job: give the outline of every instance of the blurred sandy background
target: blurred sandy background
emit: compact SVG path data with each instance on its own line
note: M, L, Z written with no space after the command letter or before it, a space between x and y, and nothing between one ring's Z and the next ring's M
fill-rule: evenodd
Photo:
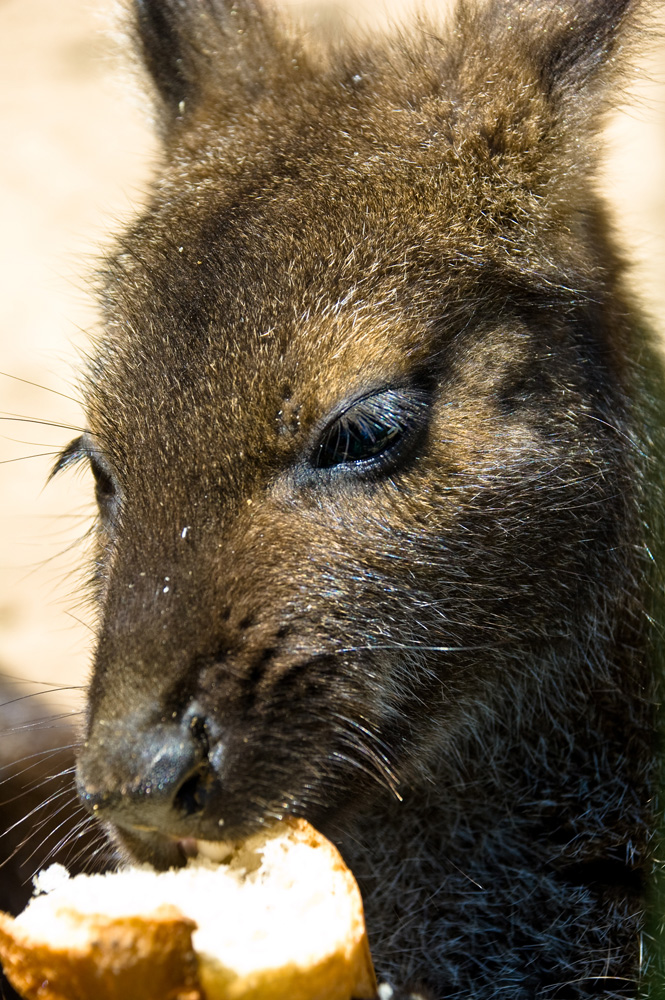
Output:
M85 677L91 644L90 617L79 596L84 547L74 544L88 526L90 485L83 473L70 473L43 488L55 452L75 436L82 419L76 398L76 358L96 320L86 276L109 235L139 205L149 175L152 150L147 107L131 92L118 39L108 32L110 0L0 0L0 371L0 411L54 424L0 422L0 555L0 672L33 681L76 686ZM665 326L665 43L657 44L634 84L630 111L619 116L611 131L613 150L607 179L623 235L635 261L634 284L662 331ZM74 706L77 696L68 692L65 701Z

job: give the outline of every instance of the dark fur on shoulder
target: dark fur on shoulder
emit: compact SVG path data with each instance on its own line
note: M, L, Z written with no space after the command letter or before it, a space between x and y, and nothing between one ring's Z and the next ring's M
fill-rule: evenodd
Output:
M100 510L96 572L101 624L78 780L83 800L106 824L124 854L163 866L180 862L193 841L240 835L287 813L304 815L339 843L362 885L376 969L400 993L415 989L436 998L628 997L638 989L654 820L655 720L653 561L658 541L660 419L646 382L660 378L644 331L623 290L622 270L594 184L602 116L645 7L630 0L499 0L459 5L448 21L340 51L307 45L249 0L135 0L136 37L154 85L165 150L148 205L106 264L103 297L105 325L87 375L88 432L62 458L88 457L95 472Z

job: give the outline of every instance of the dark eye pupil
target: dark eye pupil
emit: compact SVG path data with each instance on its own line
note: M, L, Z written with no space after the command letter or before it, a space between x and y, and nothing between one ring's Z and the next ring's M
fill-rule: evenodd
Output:
M96 462L92 459L91 466L95 482L95 492L97 500L100 503L107 501L115 496L115 487L111 478L105 470Z
M359 399L333 420L322 433L312 457L312 464L317 468L323 469L345 464L357 467L356 472L360 475L392 467L414 448L419 433L425 429L430 402L425 392L414 388L388 388Z

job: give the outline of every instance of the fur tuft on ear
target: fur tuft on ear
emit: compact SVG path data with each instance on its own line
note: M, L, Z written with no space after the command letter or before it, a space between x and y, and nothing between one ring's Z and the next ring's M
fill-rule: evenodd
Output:
M456 115L464 115L467 151L471 135L478 157L483 159L483 177L505 185L506 190L525 186L563 207L589 197L580 177L589 178L597 168L599 135L609 103L615 104L622 77L630 69L634 47L642 43L651 0L458 0L448 43L450 55L445 75L455 83L448 90L456 96ZM496 211L498 203L494 186L490 209Z
M528 16L533 26L532 36L539 61L542 81L545 92L555 98L580 92L589 86L601 70L605 72L612 67L612 58L619 46L623 45L629 35L627 28L645 4L639 0L567 0L557 3L542 1L528 4ZM525 4L519 3L520 16L525 17Z
M208 81L213 76L227 83L229 95L258 71L259 63L255 53L270 47L269 35L263 11L251 0L133 0L135 32L140 55L154 83L165 112L167 125L189 112L202 96ZM218 93L224 96L223 84ZM224 81L225 68L229 78Z
M616 57L640 36L641 22L648 12L651 0L458 0L456 7L457 31L477 44L480 38L484 39L485 51L493 55L494 64L503 68L512 62L524 72L528 68L546 96L554 102L575 100L593 89L596 81L610 77L624 62Z

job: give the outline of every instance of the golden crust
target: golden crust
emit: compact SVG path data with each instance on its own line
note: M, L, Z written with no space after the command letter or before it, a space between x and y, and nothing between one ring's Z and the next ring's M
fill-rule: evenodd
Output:
M217 963L198 959L192 947L192 933L197 925L174 907L165 906L148 915L116 918L67 912L68 920L86 926L90 943L84 948L59 949L34 939L8 915L0 913L0 957L8 979L25 1000L352 1000L374 1000L377 989L366 932L361 897L356 882L334 846L302 819L288 819L278 827L287 826L289 839L326 852L330 868L342 882L351 902L352 920L343 948L305 969L290 963L243 977ZM255 848L275 832L257 834L237 849Z
M164 906L147 917L106 918L100 915L82 916L69 911L68 918L85 924L90 934L90 945L84 949L59 949L33 939L7 914L0 914L0 956L7 978L24 1000L205 1000L198 977L198 964L192 945L192 933L196 925L174 908Z
M278 968L264 969L257 973L242 977L216 963L202 963L200 969L201 980L207 1000L351 1000L374 1000L377 994L377 985L365 925L362 899L355 878L344 862L337 848L305 820L298 818L287 818L278 827L288 827L289 841L301 843L327 854L329 869L343 881L346 894L351 902L352 916L344 947L305 969L293 964L285 964ZM246 847L253 849L274 834L270 832L253 835L246 843Z

